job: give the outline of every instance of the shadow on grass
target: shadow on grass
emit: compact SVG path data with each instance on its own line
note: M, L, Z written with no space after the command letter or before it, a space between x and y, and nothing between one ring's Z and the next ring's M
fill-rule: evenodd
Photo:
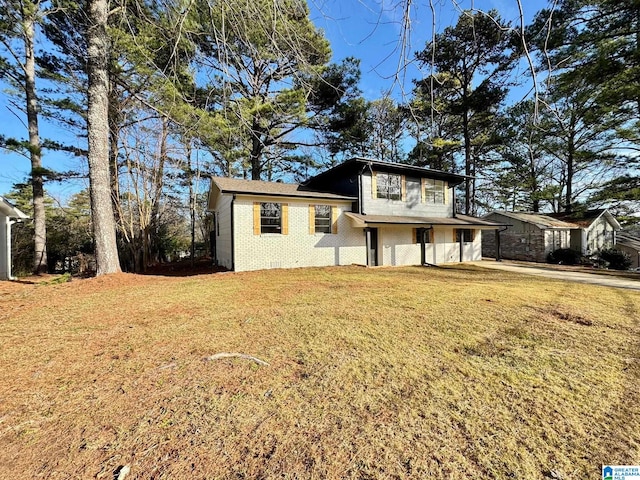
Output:
M148 267L145 272L135 272L143 275L165 276L174 277L184 277L226 272L229 271L223 267L215 266L210 258L202 258L200 259L195 259L192 263L190 259L181 260L177 262L165 263Z

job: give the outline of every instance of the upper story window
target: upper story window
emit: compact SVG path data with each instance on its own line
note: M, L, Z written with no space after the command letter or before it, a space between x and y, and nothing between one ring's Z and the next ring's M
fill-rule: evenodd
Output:
M380 198L394 200L402 200L402 175L378 172L375 174L376 180L376 198Z
M288 235L288 204L284 203L266 202L255 202L253 206L254 210L253 227L254 231L254 235L267 234L279 234Z
M429 179L423 179L424 191L424 200L426 203L439 204L445 204L445 182L441 180Z

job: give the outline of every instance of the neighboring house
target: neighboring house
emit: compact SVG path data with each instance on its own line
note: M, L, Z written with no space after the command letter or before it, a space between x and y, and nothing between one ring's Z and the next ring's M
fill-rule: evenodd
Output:
M632 263L631 268L637 269L640 268L640 238L626 233L618 232L616 235L616 249L620 250L626 253L630 256Z
M620 230L621 226L611 213L606 209L594 209L592 210L581 211L570 214L563 213L549 214L555 218L575 225L579 228L572 229L571 236L571 248L575 250L579 251L585 255L591 255L605 248L612 248L616 243L616 232Z
M468 216L454 214L454 186L465 181L463 176L401 164L354 158L310 179L302 185L212 177L208 209L214 213L214 230L211 234L212 252L216 264L237 271L277 268L360 264L369 266L433 264L481 260L481 230L495 230L502 225Z
M499 232L499 236L483 236L482 247L483 256L495 257L500 253L500 258L539 262L546 262L548 253L561 248L569 248L579 251L585 255L590 255L604 248L612 247L615 243L615 233L621 226L607 210L591 210L577 214L547 214L524 212L495 211L483 217L487 221L509 224L509 226Z
M15 222L28 218L28 216L14 206L5 199L0 196L0 280L12 279L12 272L11 235L11 227Z

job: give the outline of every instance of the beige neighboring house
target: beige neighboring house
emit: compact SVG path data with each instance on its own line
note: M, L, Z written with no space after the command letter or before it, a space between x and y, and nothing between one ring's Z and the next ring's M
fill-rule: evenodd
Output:
M455 214L454 186L464 182L464 176L406 165L361 158L354 158L311 178L302 184L256 181L217 177L212 178L208 209L214 213L214 229L211 233L212 256L217 265L236 271L283 268L343 265L392 266L430 264L481 260L481 230L494 230L503 226L481 219Z
M11 228L14 223L28 218L29 217L1 196L0 195L0 280L8 280L13 279L12 274L11 232Z
M636 269L640 268L640 238L627 233L619 232L616 235L616 249L620 250L626 253L630 256L632 264L630 268Z
M508 259L541 262L546 262L549 253L562 248L570 248L580 252L584 255L591 255L604 248L613 247L616 243L616 232L622 227L608 210L600 209L571 214L549 214L521 212L496 211L482 217L490 221L510 224L493 237L489 236L483 237L482 251L484 256L496 258L498 254L503 258Z

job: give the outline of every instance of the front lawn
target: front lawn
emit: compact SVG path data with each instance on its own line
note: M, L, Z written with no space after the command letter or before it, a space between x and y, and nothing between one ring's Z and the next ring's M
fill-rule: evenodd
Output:
M0 469L3 478L113 478L124 465L131 469L126 478L185 479L329 478L334 479L468 478L573 479L600 478L601 464L640 464L640 292L556 281L467 266L438 268L325 268L177 277L118 275L61 284L27 285L0 281ZM203 360L222 352L248 354L270 364L265 366L244 358Z

